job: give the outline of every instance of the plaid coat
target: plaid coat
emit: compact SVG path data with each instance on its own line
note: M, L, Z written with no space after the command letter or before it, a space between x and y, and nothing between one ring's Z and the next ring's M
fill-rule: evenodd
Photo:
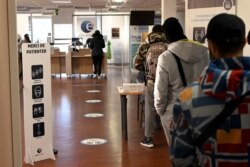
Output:
M149 34L147 38L147 41L141 44L138 49L136 53L135 59L134 61L134 65L135 69L139 70L140 71L145 71L145 67L146 55L151 44L153 44L159 42L166 42L166 38L164 33L157 32L153 32Z

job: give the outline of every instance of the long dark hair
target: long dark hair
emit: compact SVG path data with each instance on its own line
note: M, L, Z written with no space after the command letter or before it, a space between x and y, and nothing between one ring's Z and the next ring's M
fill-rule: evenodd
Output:
M25 34L24 36L25 40L29 43L31 43L31 41L28 34Z
M94 37L103 38L103 36L100 32L99 30L96 30L94 34L91 36Z

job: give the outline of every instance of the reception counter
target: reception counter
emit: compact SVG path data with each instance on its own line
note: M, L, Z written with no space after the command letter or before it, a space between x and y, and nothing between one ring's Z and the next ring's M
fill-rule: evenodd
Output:
M51 72L52 74L56 74L65 73L65 59L66 55L51 55Z
M80 49L79 52L75 52L73 51L67 54L64 52L57 52L51 55L51 73L54 74L60 74L60 78L62 73L66 73L67 76L71 78L72 74L93 74L93 64L91 54L91 50L89 49ZM104 56L102 64L102 74L106 76L107 76L107 61L106 54L104 54Z
M93 63L92 59L91 54L81 55L74 54L70 57L72 57L72 74L93 74ZM105 54L103 59L102 66L102 74L107 74L107 59Z
M66 72L66 53L64 52L62 52L58 54L51 54L51 74L60 74L60 78L61 78L61 74Z

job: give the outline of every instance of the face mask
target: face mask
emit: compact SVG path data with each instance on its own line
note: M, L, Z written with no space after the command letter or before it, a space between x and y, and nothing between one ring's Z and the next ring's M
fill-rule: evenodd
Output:
M209 54L210 60L214 60L215 59L213 55L211 50L209 48L209 52L208 50Z

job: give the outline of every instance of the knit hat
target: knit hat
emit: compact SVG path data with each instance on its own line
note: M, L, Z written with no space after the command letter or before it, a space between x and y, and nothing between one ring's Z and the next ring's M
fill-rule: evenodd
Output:
M166 19L163 25L164 32L167 38L170 43L175 42L182 39L186 39L188 38L184 35L182 27L178 20L179 19L173 18L175 17L171 17L167 19Z
M157 24L158 25L154 25L152 29L152 32L162 32L163 34L164 31L162 26Z
M226 44L243 43L245 40L245 25L242 19L235 15L223 13L215 16L211 19L208 25L207 30L206 37L212 41L216 43Z
M101 34L99 30L96 30L94 34L96 35L100 35Z

